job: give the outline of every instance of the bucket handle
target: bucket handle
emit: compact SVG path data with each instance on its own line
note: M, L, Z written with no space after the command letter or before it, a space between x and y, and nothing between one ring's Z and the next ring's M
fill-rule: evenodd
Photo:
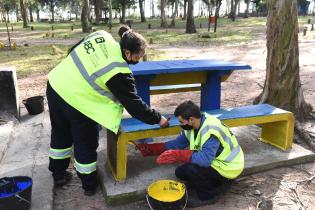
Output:
M183 208L183 210L185 209L188 201L188 193L186 189L185 188L186 199L185 204ZM147 193L146 198L147 202L151 210L154 210L151 205L149 201L148 195Z
M30 205L31 205L30 201L29 201L22 197L18 194L15 194L14 196L27 203Z

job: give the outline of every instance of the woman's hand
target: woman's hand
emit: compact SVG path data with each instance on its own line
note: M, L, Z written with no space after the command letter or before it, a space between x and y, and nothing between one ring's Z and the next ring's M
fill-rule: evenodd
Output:
M161 116L161 120L160 120L159 124L161 128L168 127L169 125L169 121L171 118L172 117L168 117L167 119L163 116Z

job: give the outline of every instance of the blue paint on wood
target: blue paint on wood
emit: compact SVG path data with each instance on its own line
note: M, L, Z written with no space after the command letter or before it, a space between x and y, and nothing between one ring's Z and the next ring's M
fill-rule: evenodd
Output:
M138 94L146 104L150 105L150 77L142 77L144 78L136 79L135 81L137 92Z
M288 113L289 112L272 106L268 104L259 104L257 105L252 105L239 107L235 108L225 109L221 109L206 111L208 113L220 119L221 120L234 119L254 117L270 115L275 115L279 114ZM157 125L149 125L142 122L136 119L132 118L127 118L129 119L123 119L121 123L121 126L124 132L130 132L150 130L159 129L161 128ZM179 124L178 120L176 119L173 115L170 121L170 127L178 126Z
M251 66L226 61L212 60L169 60L169 61L166 60L162 61L153 61L141 62L135 65L131 65L129 66L135 76L140 75L149 75L164 74L189 72L198 71L218 71L225 70L223 71L230 70L250 70Z
M163 74L171 74L187 72L201 72L208 71L208 81L206 84L202 84L201 91L200 105L201 110L220 109L221 83L221 76L225 75L234 70L250 70L251 66L226 61L210 60L177 60L167 61L154 61L142 62L138 64L134 65L130 65L130 69L131 69L135 78L137 87L138 95L150 106L150 82L156 75ZM182 85L183 88L186 85Z
M207 110L220 109L221 88L221 76L217 73L219 72L208 72L207 78L207 82L204 84L202 84L201 89L200 109L203 111L203 110Z

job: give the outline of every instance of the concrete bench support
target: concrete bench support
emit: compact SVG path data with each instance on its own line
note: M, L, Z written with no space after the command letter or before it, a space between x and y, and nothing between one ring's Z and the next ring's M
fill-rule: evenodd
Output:
M282 150L287 150L292 148L294 128L294 118L293 113L277 108L267 104L260 104L256 105L253 105L227 109L221 109L206 111L204 111L218 118L229 127L234 127L252 125L261 125L261 131L260 140L264 142L272 145ZM129 142L141 139L180 134L181 129L176 118L172 117L169 127L161 129L158 125L149 125L132 118L122 120L121 125L121 130L116 136L113 132L108 132L107 141L108 139L108 161L114 177L118 182L126 179L127 167L127 146Z
M11 67L0 67L0 117L3 118L9 118L13 116L19 119L20 115L19 108L19 100L17 83L16 72L15 68Z

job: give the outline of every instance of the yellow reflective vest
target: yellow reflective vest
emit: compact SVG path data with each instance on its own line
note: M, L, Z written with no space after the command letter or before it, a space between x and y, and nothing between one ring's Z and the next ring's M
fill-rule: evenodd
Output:
M194 137L194 130L185 131L185 136L190 142L190 149L192 150L201 151L204 143L213 135L219 140L221 145L223 148L221 154L212 161L211 166L223 176L227 178L231 179L235 178L240 175L244 168L244 155L242 150L240 146L237 141L236 137L230 132L229 128L224 125L220 120L212 116L205 113L206 118L198 132L196 139Z
M98 31L89 35L77 46L73 49L71 53L48 74L48 79L51 86L58 94L62 98L70 105L83 114L115 133L118 132L123 110L123 106L117 101L105 84L110 79L115 75L119 73L132 73L122 56L120 45L113 38L110 34L104 31Z

